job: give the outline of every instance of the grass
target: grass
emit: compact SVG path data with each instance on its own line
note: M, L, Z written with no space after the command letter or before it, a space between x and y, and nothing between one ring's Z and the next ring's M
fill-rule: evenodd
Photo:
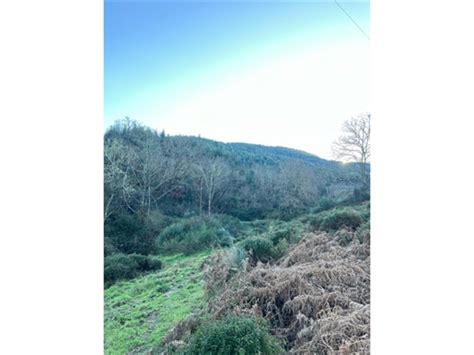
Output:
M159 344L169 330L188 315L195 309L205 305L203 274L198 270L202 262L210 255L210 251L188 256L178 255L159 257L163 262L163 270L129 281L119 282L104 291L104 348L105 354L116 355L126 354L130 352L142 353Z

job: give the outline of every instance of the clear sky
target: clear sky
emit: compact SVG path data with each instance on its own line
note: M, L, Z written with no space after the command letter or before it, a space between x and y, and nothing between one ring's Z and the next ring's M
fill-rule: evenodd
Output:
M333 1L291 2L241 2L221 1L207 2L159 1L137 2L105 1L105 127L111 125L115 120L126 116L169 134L197 135L225 142L242 142L284 146L304 150L325 158L331 158L331 144L338 136L342 122L350 117L369 110L369 40ZM369 33L369 2L354 2L338 1L365 32Z

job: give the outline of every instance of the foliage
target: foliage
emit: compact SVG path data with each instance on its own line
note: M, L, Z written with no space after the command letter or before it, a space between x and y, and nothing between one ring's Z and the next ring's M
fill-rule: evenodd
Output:
M153 249L153 235L148 232L146 224L142 218L128 213L117 213L110 216L106 221L104 229L105 229L105 238L108 239L109 249L112 247L118 251L127 254L132 253L149 254Z
M232 245L232 237L225 229L217 219L211 218L192 217L188 219L184 219L165 228L157 238L155 244L158 251L164 253L173 253L180 252L189 254L198 251L214 247L228 246Z
M271 251L272 257L274 260L278 259L285 255L287 253L289 246L288 241L285 239L281 239L276 245L272 247L272 253Z
M141 273L158 270L163 266L159 258L155 256L148 256L137 254L127 254L117 253L106 257L105 256L104 269L104 277L105 285L108 286L119 280L125 280L134 278Z
M346 207L344 208L338 208L331 210L322 212L312 217L310 221L311 225L313 228L329 232L337 230L344 227L352 230L356 230L363 222L364 220L360 212L352 208Z
M181 217L194 215L223 213L247 221L265 218L289 219L304 212L308 208L314 205L323 191L341 192L347 195L360 184L357 164L348 164L342 166L336 162L325 160L304 152L286 148L236 143L223 143L197 137L167 136L129 119L119 121L105 133L104 178L104 207L107 227L106 235L118 233L123 225L120 215L127 214L143 223L158 209L168 216ZM138 236L153 239L157 234L155 222L151 232ZM140 253L147 253L143 250L138 251L142 246L123 246ZM132 252L123 248L119 248L123 252ZM158 222L158 229L165 227Z
M356 231L356 236L360 243L367 242L370 238L370 219L359 226Z
M249 232L249 226L243 223L237 218L233 216L225 214L214 215L214 219L216 219L229 234L236 238Z
M268 329L262 320L258 320L247 316L238 316L230 315L221 320L209 322L202 325L193 337L185 354L232 355L237 355L241 354L250 355L256 354L269 355L284 353L277 342L269 333Z
M241 245L245 250L249 252L253 262L261 261L263 262L267 262L272 259L273 249L273 245L271 241L265 238L256 236L258 237L251 237L244 240Z
M335 207L337 203L336 202L335 200L329 197L325 196L321 198L320 198L317 205L312 209L313 214L314 213L317 213L328 210Z
M164 266L162 270L128 281L117 283L104 291L104 310L105 354L110 355L134 353L146 353L150 349L159 344L168 331L194 311L205 306L203 277L200 266L210 253L205 252L191 256L178 255L161 257Z

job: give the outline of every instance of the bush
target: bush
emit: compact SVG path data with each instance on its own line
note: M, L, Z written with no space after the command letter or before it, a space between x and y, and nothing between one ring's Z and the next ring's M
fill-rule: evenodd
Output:
M370 221L366 221L368 222L365 222L358 227L356 231L356 236L358 239L360 243L362 243L370 239Z
M105 236L111 243L108 247L109 250L111 245L116 248L119 252L127 254L135 253L144 254L149 254L153 249L154 236L147 231L146 224L143 219L135 215L131 215L123 213L120 213L115 215L110 216L107 220L104 227Z
M136 254L133 254L129 256L132 259L137 263L138 267L138 271L143 272L152 271L161 269L162 265L162 263L157 256L152 256L150 255L148 256Z
M200 354L215 355L219 354L226 355L241 355L239 354L252 355L260 354L264 355L283 354L284 352L275 339L269 333L268 329L263 321L244 316L229 316L221 320L205 323L199 328L193 337L185 353L188 354Z
M262 237L252 237L244 240L241 245L245 250L250 252L251 256L253 262L261 261L264 262L268 262L272 258L273 250L273 245L271 241Z
M272 258L274 259L278 259L284 255L285 255L288 250L289 246L289 245L286 239L281 239L272 249Z
M174 222L172 218L165 215L159 210L153 210L148 216L144 218L144 222L147 233L149 233L154 238L161 233L161 231Z
M227 246L231 246L233 242L233 238L222 226L218 220L211 218L209 219L205 218L193 217L173 224L164 229L156 239L155 244L158 251L165 253L172 253L181 252L187 254L213 247Z
M278 244L280 241L285 240L288 242L290 241L293 235L292 230L289 228L285 228L274 231L270 236L270 238L274 245Z
M236 238L241 235L245 233L249 228L237 218L229 215L221 214L214 217L229 234Z
M337 230L344 227L351 230L356 230L364 221L360 213L353 209L346 208L344 209L337 209L320 213L313 217L310 222L312 227L321 230L329 232Z
M310 212L317 213L328 210L335 207L336 206L336 202L332 199L328 197L322 197L318 202L318 203Z
M106 287L109 286L119 280L126 280L135 278L141 273L161 269L162 265L161 261L155 256L148 256L137 254L126 254L118 253L105 257L104 268L104 279Z
M324 230L337 230L344 227L354 230L361 224L362 224L363 220L359 213L355 211L351 210L342 210L344 211L339 211L328 215L323 222L321 226Z

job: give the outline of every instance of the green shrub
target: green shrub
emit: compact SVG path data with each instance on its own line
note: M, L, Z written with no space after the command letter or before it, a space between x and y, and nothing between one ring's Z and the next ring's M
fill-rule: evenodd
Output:
M227 232L235 238L236 238L243 234L249 229L247 225L241 222L238 218L228 215L225 214L215 215L214 217L222 226Z
M233 238L225 229L218 220L211 218L204 218L194 217L180 221L169 226L162 231L155 241L155 245L158 251L165 253L175 253L180 252L189 254L209 248L214 247L231 246L233 242Z
M108 286L119 280L126 280L135 278L141 273L161 269L162 265L161 261L155 256L148 256L137 254L126 254L118 253L105 257L104 266L104 277L105 285Z
M259 354L264 355L283 354L284 352L275 339L269 333L268 329L263 321L244 316L229 316L221 320L206 323L201 326L194 335L185 353L190 354L225 355L255 355Z
M365 222L358 227L356 231L356 236L358 239L360 243L362 243L367 240L370 239L370 221L366 221L368 222Z
M146 229L147 233L153 236L153 238L160 234L162 230L173 223L173 218L165 215L159 210L153 210L148 216L144 217L144 222Z
M284 255L285 255L288 250L289 245L287 240L285 239L281 239L276 245L272 247L272 252L271 250L272 258L274 259L278 259Z
M291 239L293 235L291 228L282 228L284 229L279 229L271 233L270 238L274 245L278 244L281 240L285 240L289 242Z
M253 262L261 261L264 262L268 262L272 258L273 250L273 243L269 240L265 238L261 237L252 237L244 240L241 245L246 251L250 252L251 257Z
M154 235L148 232L145 221L141 218L137 216L123 213L117 213L119 214L112 215L107 219L104 228L104 236L112 243L107 247L114 246L119 252L127 254L135 253L144 254L148 254L153 250L154 244Z
M323 221L321 225L322 229L327 231L332 230L337 230L342 227L346 227L350 229L355 230L361 223L362 225L363 220L359 213L353 210L341 210L343 211L338 211L328 215Z
M313 213L317 213L328 210L336 206L336 201L328 197L322 197L318 202L318 204L310 211Z
M343 227L348 229L355 230L364 222L362 215L354 209L350 208L339 208L323 212L316 215L311 218L310 223L313 228L329 232L331 231L335 231Z
M162 263L160 259L156 256L149 255L149 256L142 255L138 254L133 254L129 256L137 263L138 267L138 271L143 272L156 270L161 269L162 265Z

